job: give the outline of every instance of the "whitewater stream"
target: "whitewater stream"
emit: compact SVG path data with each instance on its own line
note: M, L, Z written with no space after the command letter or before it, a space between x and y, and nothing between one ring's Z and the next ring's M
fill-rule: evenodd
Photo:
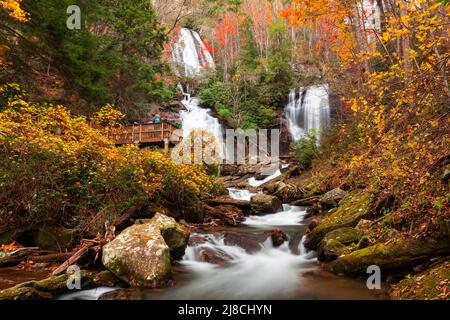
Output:
M248 216L240 227L234 228L216 228L191 235L191 240L182 260L173 266L175 286L165 289L116 289L100 288L64 295L61 299L200 299L384 299L384 292L367 290L365 279L350 279L333 275L322 270L318 265L315 252L307 252L302 243L309 220L305 220L306 208L289 206L285 204L281 212L259 216ZM201 108L197 99L186 94L183 102L187 110L181 113L184 135L188 136L192 129L200 128L208 131L215 136L222 138L223 129L218 120L211 115L209 110ZM279 247L274 247L268 233L275 228L282 230L289 240ZM255 193L243 189L229 188L230 198L249 201ZM284 166L262 181L252 178L248 180L249 185L256 187L280 176ZM317 102L323 100L311 99Z

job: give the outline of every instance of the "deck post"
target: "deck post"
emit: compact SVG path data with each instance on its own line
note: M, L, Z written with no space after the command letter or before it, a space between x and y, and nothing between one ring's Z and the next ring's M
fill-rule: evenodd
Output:
M169 140L170 139L166 138L164 140L164 154L166 157L169 153Z

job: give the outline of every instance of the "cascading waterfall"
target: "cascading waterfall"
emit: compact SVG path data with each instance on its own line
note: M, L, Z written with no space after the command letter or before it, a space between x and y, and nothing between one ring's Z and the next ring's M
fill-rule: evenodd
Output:
M192 77L201 76L204 71L208 69L215 69L215 64L212 55L207 49L199 34L195 31L185 28L181 28L178 42L172 44L172 60L178 67L183 76Z
M211 110L200 107L200 102L198 98L192 97L188 94L183 91L183 88L180 84L179 87L183 94L184 98L182 101L183 104L186 108L186 110L181 111L180 115L182 122L183 136L184 138L188 137L193 130L198 129L202 129L209 134L213 135L220 144L223 145L223 128L218 119L214 117L210 114Z
M330 110L328 89L328 85L316 85L306 88L292 89L289 94L289 101L285 109L285 114L288 124L289 130L294 140L297 141L306 135L311 130L315 130L317 139L319 142L321 133L325 129L330 126Z

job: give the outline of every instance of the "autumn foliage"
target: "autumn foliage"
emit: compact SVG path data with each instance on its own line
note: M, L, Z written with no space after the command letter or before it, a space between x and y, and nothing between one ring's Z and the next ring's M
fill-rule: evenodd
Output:
M334 48L338 49L333 59L322 58L328 71L339 78L331 81L336 91L342 93L344 106L344 121L336 125L323 142L321 159L317 160L312 180L325 189L339 186L350 188L367 188L377 195L373 203L379 214L387 216L395 227L411 235L427 235L446 231L450 212L448 182L441 178L450 161L449 138L450 119L448 115L450 98L449 91L449 18L450 8L440 3L431 3L422 0L399 2L398 7L382 16L382 30L370 30L371 37L361 29L363 38L357 38L358 31L350 22L354 17L355 1L293 1L295 6L284 10L281 14L293 25L306 26L313 23L319 28L332 28L332 33L322 32L318 44L328 41L331 34L334 39ZM346 38L347 42L338 40Z
M214 178L207 174L204 167L200 165L177 165L158 151L140 149L134 145L116 147L108 138L104 129L98 130L89 125L85 118L71 114L65 107L52 105L32 103L16 84L1 86L0 133L0 223L2 229L11 228L17 231L35 228L44 224L76 229L81 233L89 231L93 233L103 228L105 221L115 223L129 209L152 206L170 208L170 214L189 220L201 197L213 194L218 186ZM111 106L107 106L93 116L93 120L109 126L110 130L117 130L118 121L124 116Z

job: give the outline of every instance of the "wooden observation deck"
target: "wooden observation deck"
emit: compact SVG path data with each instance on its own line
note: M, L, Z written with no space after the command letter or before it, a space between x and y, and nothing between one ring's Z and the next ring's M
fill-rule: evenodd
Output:
M132 124L124 126L121 133L115 134L110 138L118 145L131 144L176 144L181 141L182 131L170 122L163 121L160 123L138 124Z

